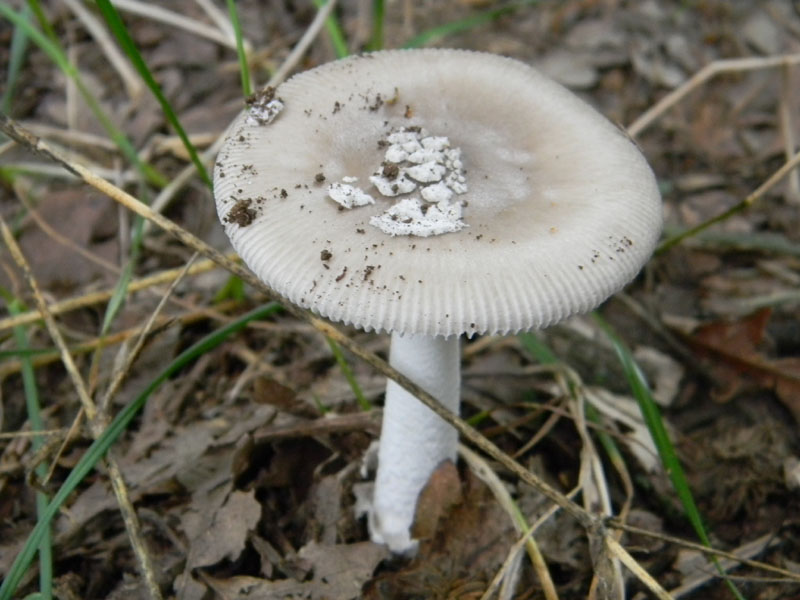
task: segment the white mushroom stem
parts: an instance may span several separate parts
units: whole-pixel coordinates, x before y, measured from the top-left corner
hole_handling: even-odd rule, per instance
[[[414,521],[417,498],[434,470],[445,460],[455,460],[457,452],[457,431],[396,383],[390,380],[387,385],[373,506],[369,521],[371,535],[373,542],[385,544],[394,552],[407,553],[416,550],[417,542],[411,538],[410,529]],[[459,336],[442,337],[401,335],[394,333],[391,339],[390,362],[392,366],[415,382],[432,395],[445,407],[454,413],[458,412],[460,396],[460,353]]]

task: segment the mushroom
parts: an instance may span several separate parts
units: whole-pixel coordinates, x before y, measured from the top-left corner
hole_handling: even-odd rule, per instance
[[[425,49],[380,52],[344,59],[301,73],[267,94],[254,118],[245,111],[232,125],[216,164],[214,184],[218,213],[236,251],[263,281],[290,301],[332,320],[364,329],[391,333],[390,363],[457,414],[460,382],[459,336],[503,334],[547,326],[576,313],[591,310],[633,278],[651,254],[661,230],[660,197],[654,176],[642,155],[624,133],[572,93],[519,61],[488,54],[457,50]],[[369,519],[371,538],[397,552],[413,552],[416,543],[410,532],[419,493],[439,463],[457,458],[457,432],[392,380],[387,385],[373,506]]]

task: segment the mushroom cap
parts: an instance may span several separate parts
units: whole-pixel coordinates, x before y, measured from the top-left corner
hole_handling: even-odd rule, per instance
[[[214,188],[218,213],[233,246],[254,273],[283,297],[324,317],[369,330],[444,336],[480,333],[506,333],[543,327],[598,305],[632,279],[651,255],[662,228],[661,203],[655,178],[645,159],[626,134],[572,93],[521,62],[494,55],[459,50],[423,49],[386,51],[342,59],[296,75],[274,91],[284,108],[271,122],[248,117],[247,110],[234,121],[215,165]],[[469,190],[462,195],[465,227],[459,231],[427,237],[388,235],[369,223],[398,199],[381,197],[369,180],[384,159],[385,139],[391,130],[421,126],[433,136],[446,136],[461,152]],[[328,184],[352,179],[377,203],[345,210],[328,196]]]

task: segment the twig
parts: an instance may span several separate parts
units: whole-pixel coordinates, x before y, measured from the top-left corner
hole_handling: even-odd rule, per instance
[[[129,97],[135,104],[140,98],[143,91],[142,81],[123,56],[109,34],[108,31],[92,13],[88,11],[80,0],[62,0],[83,24],[105,54],[106,58],[118,73],[124,84]]]
[[[226,34],[231,40],[235,40],[234,30],[228,17],[224,12],[219,10],[210,0],[194,0],[204,11],[220,30]],[[245,38],[244,42],[247,54],[249,55],[251,48],[249,43]]]
[[[738,558],[737,560],[727,559],[720,561],[720,565],[726,572],[736,567],[741,565],[741,559],[748,558],[759,554],[769,547],[771,543],[778,543],[771,532],[736,549],[734,552]],[[708,569],[694,572],[688,575],[679,586],[670,590],[671,595],[675,598],[679,598],[684,595],[689,593],[708,582],[717,577],[718,573],[711,564],[707,564]]]
[[[717,223],[725,220],[734,214],[746,209],[765,194],[795,168],[800,164],[800,152],[797,152],[791,159],[785,163],[755,190],[740,202],[722,213],[692,228],[686,230],[666,240],[656,248],[656,254],[662,253],[689,237],[691,237]]]
[[[49,312],[53,315],[58,315],[108,301],[113,293],[113,289],[94,292],[61,301],[48,305]],[[182,273],[184,267],[162,271],[140,279],[133,280],[128,287],[130,293],[173,281]],[[42,314],[35,309],[16,316],[0,319],[0,332],[17,326],[33,323],[42,318]],[[210,260],[201,260],[192,265],[187,272],[188,276],[204,273],[219,268],[217,264]],[[230,258],[236,259],[231,253]]]
[[[639,135],[665,112],[681,100],[692,91],[713,77],[722,73],[737,72],[794,65],[800,63],[800,54],[791,54],[772,57],[755,57],[719,60],[708,64],[699,71],[683,84],[668,94],[641,115],[627,127],[627,131],[630,136],[635,137]]]
[[[324,25],[325,21],[335,6],[337,0],[328,0],[323,7],[318,10],[314,19],[298,42],[284,61],[272,76],[269,81],[268,85],[275,86],[282,82],[288,74],[295,66],[315,38],[319,33]]]
[[[66,430],[62,428],[60,429],[29,431],[1,432],[0,435],[0,439],[10,439],[40,436],[63,436]]]
[[[651,538],[688,549],[695,550],[702,553],[736,561],[745,566],[780,575],[795,582],[800,582],[800,573],[794,572],[759,561],[743,558],[735,553],[708,547],[701,544],[665,534],[644,529],[624,523],[615,518],[605,520],[608,527]]]
[[[784,65],[782,69],[782,86],[779,105],[779,112],[781,128],[784,144],[784,149],[786,160],[790,160],[793,154],[797,151],[797,147],[795,139],[795,134],[793,114],[793,75],[791,70],[788,65]],[[800,202],[800,173],[794,171],[789,175],[788,196],[790,201],[796,204]]]
[[[35,134],[39,136],[47,136],[48,138],[61,140],[61,143],[75,145],[88,146],[102,149],[108,152],[115,152],[119,149],[117,145],[106,137],[87,132],[75,130],[39,123],[22,121],[22,125],[28,128]]]
[[[167,24],[190,32],[235,50],[236,45],[234,40],[218,29],[175,12],[166,9],[154,3],[146,3],[135,0],[114,0],[114,6],[120,10]]]
[[[89,396],[83,380],[68,350],[65,342],[52,316],[48,311],[37,282],[9,227],[0,215],[0,233],[14,260],[23,273],[34,295],[35,301],[44,320],[51,337],[61,353],[61,358],[81,402],[82,408],[89,420],[92,432],[95,438],[100,436],[106,424],[99,416],[95,404]],[[154,574],[152,563],[143,541],[139,522],[129,496],[127,488],[115,460],[111,456],[107,456],[106,461],[111,483],[119,504],[125,525],[151,598],[160,600],[162,596]]]
[[[36,304],[45,321],[46,326],[51,337],[60,351],[62,361],[77,392],[83,408],[90,420],[96,419],[97,411],[94,403],[87,393],[80,374],[69,352],[65,341],[52,316],[48,310],[37,281],[34,276],[12,233],[2,216],[0,214],[0,233],[12,257],[22,272],[30,287],[33,292]]]
[[[179,275],[171,284],[169,288],[162,297],[159,303],[152,312],[141,332],[135,345],[126,358],[125,364],[121,368],[117,370],[103,397],[99,403],[102,411],[106,409],[110,401],[128,374],[133,364],[137,359],[143,349],[148,336],[152,330],[161,312],[180,281],[182,280],[193,263],[196,256],[196,253],[186,264]]]
[[[509,492],[495,472],[490,468],[485,459],[465,446],[459,445],[459,453],[465,460],[474,474],[487,485],[494,495],[500,505],[509,515],[515,528],[519,533],[527,534],[532,528],[527,525],[524,517],[514,503]],[[541,585],[546,600],[558,600],[558,596],[546,562],[533,536],[526,535],[525,544],[535,572]]]
[[[489,600],[505,578],[507,572],[511,569],[523,547],[527,543],[527,539],[531,536],[560,509],[556,506],[551,506],[529,529],[527,533],[520,537],[510,549],[504,562],[497,572],[482,596],[479,600]],[[565,495],[571,499],[580,492],[580,487],[575,487]]]
[[[621,561],[640,581],[646,585],[655,596],[661,600],[673,600],[669,593],[648,573],[644,570],[622,546],[612,536],[606,536],[605,543],[608,549],[609,553]]]
[[[101,346],[108,347],[125,341],[141,333],[142,327],[138,326],[79,343],[72,347],[72,354],[76,355],[91,352]],[[158,320],[156,325],[160,327],[172,321],[187,325],[202,319],[218,318],[217,313],[239,305],[238,301],[233,300],[217,305],[217,312],[205,309],[200,309],[196,311],[172,317],[165,317]],[[0,362],[0,382],[9,375],[18,372],[21,367],[20,360]],[[36,368],[59,360],[57,351],[55,352],[32,356],[32,363]]]

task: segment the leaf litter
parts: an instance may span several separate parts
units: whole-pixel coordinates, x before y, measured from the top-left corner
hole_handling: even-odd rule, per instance
[[[142,519],[163,590],[183,598],[307,598],[479,597],[517,539],[511,521],[478,478],[449,464],[435,474],[420,504],[421,553],[412,560],[393,559],[368,541],[364,522],[354,515],[361,457],[377,433],[377,419],[356,414],[350,391],[323,342],[281,318],[234,341],[153,396],[139,420],[114,449]],[[792,471],[798,455],[796,425],[800,345],[796,300],[771,303],[771,313],[745,310],[742,301],[796,288],[797,257],[786,250],[799,243],[800,215],[779,186],[748,211],[720,225],[717,237],[694,241],[654,259],[654,268],[631,289],[632,297],[665,324],[689,324],[677,338],[694,362],[675,350],[674,338],[652,330],[616,300],[605,308],[606,316],[647,354],[669,356],[679,367],[654,358],[648,373],[664,391],[663,406],[703,512],[719,545],[736,549],[770,534],[773,545],[757,548],[758,557],[788,566],[800,564],[795,526],[785,508],[798,501]],[[495,51],[558,69],[558,75],[616,121],[626,124],[713,59],[797,51],[798,18],[786,2],[770,1],[747,7],[713,0],[678,10],[669,3],[653,0],[632,4],[616,1],[547,3],[446,40],[456,46]],[[777,104],[786,93],[775,74],[768,71],[713,81],[687,98],[638,138],[659,176],[670,226],[691,227],[735,204],[779,166],[786,152]],[[26,217],[10,188],[2,188],[0,210],[23,220],[18,237],[47,293],[56,297],[108,286],[107,271],[74,251],[78,246],[114,263],[125,238],[108,201],[86,197],[85,188],[42,180],[30,188],[39,214],[76,247],[65,246]],[[75,493],[56,522],[57,590],[63,598],[145,597],[105,475],[97,471]],[[621,396],[628,395],[611,351],[578,322],[546,332],[544,340],[610,408],[599,426],[617,435],[637,483],[631,520],[652,530],[688,535],[662,475],[643,448],[643,433]],[[563,408],[551,374],[536,370],[514,342],[468,342],[464,392],[467,416],[487,415],[479,426],[512,454]],[[219,133],[240,107],[233,55],[191,35],[173,36],[165,25],[131,16],[130,29],[195,134]],[[4,574],[33,521],[31,488],[24,479],[27,441],[0,439],[0,568]],[[537,539],[563,599],[585,597],[591,572],[585,532],[559,512],[537,531]],[[52,125],[75,124],[81,132],[99,132],[82,106],[75,107],[57,84],[31,86],[31,80],[53,81],[51,66],[32,50],[18,116]],[[95,46],[84,40],[75,52],[92,85],[136,141],[153,150],[152,133],[163,130],[163,119],[152,102],[127,103],[107,66],[89,58]],[[267,19],[261,2],[239,4],[248,39],[268,54],[255,57],[255,71],[270,72],[282,51],[272,42],[291,39],[313,17],[310,8],[271,2]],[[577,482],[580,441],[569,419],[560,416],[520,460],[564,491]],[[497,3],[464,1],[414,7],[407,16],[387,5],[386,41],[399,47],[409,27],[419,31]],[[694,579],[673,545],[625,535],[640,562],[665,585],[688,586]],[[37,370],[40,387],[49,391],[47,420],[53,428],[69,427],[77,409],[56,366]],[[156,231],[146,243],[138,275],[182,263],[187,251]],[[13,373],[2,381],[3,432],[22,428],[25,420],[19,380]],[[168,211],[178,221],[212,232],[218,225],[188,212],[205,198],[192,189]],[[89,308],[65,318],[71,343],[94,335],[100,309]],[[548,508],[533,490],[503,479],[530,523]],[[214,323],[179,327],[159,352],[171,357]],[[79,432],[58,460],[50,487],[57,486],[86,446]],[[792,597],[797,585],[747,582],[758,599]],[[382,379],[358,362],[353,367],[369,398],[379,404]],[[110,171],[117,166],[107,149],[70,141],[71,146]],[[120,324],[139,321],[150,308],[140,294],[130,297]],[[179,293],[200,305],[212,306],[208,288],[188,281]],[[341,3],[342,23],[357,38],[362,17],[353,3]],[[523,564],[516,598],[540,592],[529,565]],[[176,154],[154,150],[153,160],[168,174],[183,166]],[[332,59],[329,45],[319,40],[305,59],[309,66]],[[691,598],[723,598],[722,586],[704,581]],[[2,286],[24,294],[2,253]],[[65,10],[53,12],[57,33],[75,24]],[[196,4],[182,0],[172,9],[205,20]],[[198,51],[188,58],[176,49],[183,43]],[[617,504],[623,492],[611,476],[609,480]],[[800,100],[794,92],[787,100],[796,115]],[[46,347],[48,339],[31,329],[35,343]],[[363,337],[368,347],[385,344]]]

